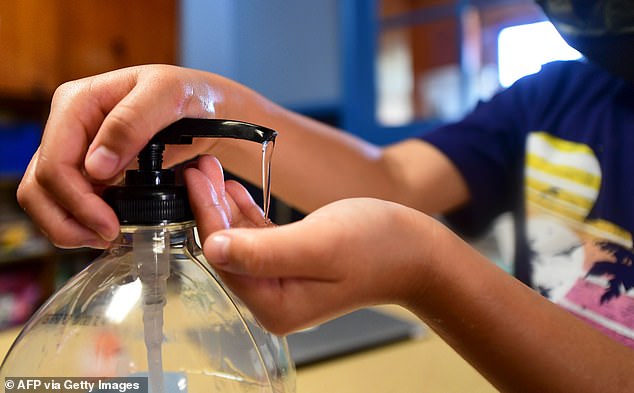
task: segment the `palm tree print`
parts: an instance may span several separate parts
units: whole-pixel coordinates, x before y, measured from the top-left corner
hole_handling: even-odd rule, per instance
[[[606,275],[612,277],[608,282],[608,286],[600,299],[600,303],[604,304],[626,292],[634,287],[634,254],[633,250],[608,241],[600,241],[595,244],[614,257],[614,260],[606,260],[595,262],[592,267],[588,272],[586,276],[601,276]]]

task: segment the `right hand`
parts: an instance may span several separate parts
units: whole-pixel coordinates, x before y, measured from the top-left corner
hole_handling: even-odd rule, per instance
[[[437,250],[442,250],[454,235],[431,217],[405,206],[372,198],[353,198],[333,202],[311,213],[300,221],[280,226],[232,225],[230,229],[222,229],[217,225],[198,228],[205,257],[222,279],[243,302],[265,328],[276,334],[283,335],[333,318],[355,309],[375,304],[394,303],[411,306],[427,298],[426,290],[435,278],[435,270],[444,264],[436,260]],[[192,201],[198,224],[217,222],[217,208],[210,202],[204,203],[204,187],[196,187],[198,199]],[[245,212],[248,204],[240,203],[240,209],[231,210]],[[231,197],[237,202],[235,194]]]
[[[162,128],[183,117],[213,118],[232,116],[228,113],[228,97],[244,103],[249,90],[228,80],[212,74],[173,66],[154,65],[127,68],[67,83],[59,87],[54,95],[49,116],[40,146],[31,161],[18,189],[18,202],[54,244],[65,248],[85,246],[103,248],[118,235],[118,222],[114,213],[98,194],[104,185],[116,182],[150,138]],[[193,157],[207,150],[212,142],[202,141],[165,158],[166,166]]]

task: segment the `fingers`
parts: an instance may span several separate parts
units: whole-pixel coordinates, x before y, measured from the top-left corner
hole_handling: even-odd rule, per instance
[[[364,198],[357,198],[335,202],[315,211],[302,220],[288,225],[268,228],[245,228],[224,230],[214,233],[203,242],[203,254],[222,278],[253,312],[265,327],[276,333],[284,333],[357,307],[386,302],[404,304],[411,300],[411,295],[420,293],[428,278],[430,256],[433,252],[437,227],[434,220],[412,209],[390,202]]]
[[[292,224],[277,227],[248,229],[244,228],[222,231],[215,233],[204,241],[203,249],[206,257],[213,265],[222,270],[232,273],[246,275],[256,278],[301,278],[322,281],[329,281],[339,279],[346,269],[339,269],[343,266],[330,266],[334,259],[329,250],[337,248],[337,240],[332,238],[326,233],[320,234],[324,229],[305,221],[300,221]]]
[[[29,164],[20,186],[20,203],[27,206],[32,218],[38,222],[50,227],[49,236],[54,239],[61,237],[56,242],[71,247],[73,242],[65,237],[71,234],[57,235],[57,231],[65,231],[58,221],[50,221],[54,217],[61,218],[59,214],[49,217],[46,210],[34,206],[53,205],[73,217],[75,222],[99,234],[103,239],[112,240],[118,234],[118,223],[110,208],[96,195],[89,180],[83,173],[83,162],[89,142],[95,135],[106,113],[129,91],[130,87],[126,72],[120,72],[120,81],[105,89],[92,90],[93,80],[98,78],[89,78],[65,84],[56,90],[51,106],[51,112],[44,131],[40,147]],[[43,217],[35,217],[41,213]]]
[[[118,221],[113,211],[94,191],[92,186],[79,170],[68,165],[58,165],[43,163],[39,154],[34,160],[33,164],[37,169],[27,171],[21,185],[25,190],[21,203],[31,206],[43,204],[46,199],[50,199],[52,204],[57,205],[88,229],[97,233],[104,239],[110,241],[118,235]],[[42,209],[32,209],[34,215]],[[43,217],[37,221],[43,221]]]
[[[378,277],[367,277],[365,273],[367,260],[363,258],[348,260],[344,253],[337,254],[347,244],[338,240],[340,233],[334,235],[321,220],[304,220],[289,225],[265,228],[243,228],[217,232],[205,240],[203,248],[205,256],[232,291],[245,303],[264,327],[275,334],[283,334],[324,321],[358,307],[371,304],[374,295],[370,295],[373,286],[370,282]]]
[[[187,168],[184,173],[185,179],[189,192],[189,198],[193,213],[196,218],[199,235],[203,239],[219,229],[225,229],[230,227],[230,221],[224,204],[220,202],[217,192],[210,179],[205,173],[196,168]]]
[[[218,203],[220,204],[227,214],[230,222],[231,222],[231,210],[226,196],[225,187],[224,175],[222,167],[217,158],[207,155],[203,155],[198,160],[197,167],[209,180],[217,195]]]
[[[228,201],[235,206],[232,210],[241,212],[240,216],[234,218],[234,227],[244,227],[253,226],[258,227],[270,225],[270,223],[265,220],[264,213],[254,200],[246,188],[239,183],[233,180],[228,180],[225,185],[226,191],[229,196]],[[238,218],[242,221],[237,222]]]
[[[202,73],[169,66],[141,66],[116,71],[64,84],[55,92],[41,145],[28,168],[20,187],[20,204],[26,207],[34,220],[47,228],[50,237],[60,244],[71,247],[81,245],[88,233],[97,233],[102,239],[111,240],[118,234],[118,222],[112,211],[95,192],[96,183],[107,183],[118,177],[154,133],[170,123],[184,116],[211,117],[214,108],[211,90]],[[62,225],[73,221],[73,226]],[[189,149],[189,156],[196,154]],[[77,240],[72,241],[73,233]]]
[[[282,335],[329,319],[367,303],[368,297],[361,293],[355,281],[350,279],[350,269],[332,256],[320,240],[327,242],[327,238],[321,238],[305,221],[280,227],[237,229],[218,232],[207,239],[204,244],[205,256],[232,291],[245,303],[264,327],[273,333]]]
[[[296,279],[259,279],[220,271],[221,278],[245,304],[263,326],[269,331],[278,335],[285,335],[297,330],[313,326],[358,308],[368,305],[362,298],[352,295],[347,291],[341,289],[342,284],[337,282],[327,282]]]
[[[96,232],[102,239],[111,240],[115,238],[118,232],[118,222],[112,210],[95,193],[89,178],[83,173],[83,162],[90,141],[95,135],[107,112],[123,97],[129,92],[134,81],[129,75],[129,71],[124,70],[116,73],[117,78],[113,81],[115,73],[71,82],[61,85],[55,93],[51,105],[51,112],[44,131],[40,147],[29,164],[19,188],[19,202],[29,213],[33,220],[43,228],[53,243],[59,246],[70,247],[82,246],[90,232],[94,236]],[[102,79],[113,82],[107,86],[98,86],[103,83]]]
[[[198,160],[195,167],[191,166],[184,172],[189,192],[191,204],[198,222],[200,236],[205,238],[217,230],[232,227],[254,227],[267,225],[264,220],[262,211],[245,188],[236,181],[225,182],[222,168],[219,161],[214,157],[207,155],[203,155]]]
[[[65,248],[87,246],[102,248],[111,240],[115,238],[118,232],[118,222],[111,209],[97,196],[92,193],[90,184],[82,177],[76,180],[79,184],[75,184],[67,179],[68,171],[63,167],[57,170],[55,165],[43,166],[39,165],[39,149],[30,163],[18,188],[17,197],[18,202],[36,224],[42,228],[53,244]],[[63,194],[70,192],[75,200],[74,210],[69,210],[63,205],[58,202]],[[38,172],[37,167],[49,170],[48,177],[44,184],[52,185],[50,179],[57,181],[60,186],[54,185],[47,190],[38,179],[44,173]],[[85,222],[80,224],[75,216],[84,218]],[[78,193],[73,195],[73,190]]]
[[[105,118],[98,133],[88,149],[84,163],[87,173],[96,179],[102,180],[110,177],[122,169],[135,159],[136,155],[147,143],[155,133],[178,118],[174,110],[166,111],[159,105],[155,105],[157,91],[150,95],[148,90],[156,90],[156,86],[142,86],[137,84],[133,89],[115,105]]]
[[[186,116],[211,117],[215,115],[215,105],[216,95],[200,75],[190,70],[168,66],[154,66],[153,68],[139,67],[133,75],[135,79],[134,87],[114,105],[105,118],[88,150],[85,161],[86,170],[90,176],[100,180],[109,178],[122,169],[130,162],[134,160],[135,156],[154,134],[174,121]],[[101,89],[100,85],[94,89]]]
[[[31,216],[34,222],[55,246],[63,248],[82,247],[106,248],[108,243],[102,236],[80,224],[65,210],[54,202],[47,194],[45,190],[40,189],[35,185],[31,187],[28,193],[31,197],[25,198],[24,183],[23,181],[18,190],[17,196],[20,204],[28,215]]]
[[[386,238],[374,223],[394,219],[387,214],[382,214],[380,209],[384,203],[359,199],[337,202],[315,211],[302,220],[286,225],[271,228],[235,229],[215,233],[204,242],[204,252],[209,261],[222,270],[233,273],[247,275],[258,278],[306,278],[325,281],[345,278],[353,264],[336,263],[350,258],[356,264],[375,259],[384,252],[391,250],[393,242]],[[227,189],[232,195],[234,185],[227,184]],[[235,203],[241,203],[241,197],[236,196]],[[368,271],[369,264],[363,270]]]

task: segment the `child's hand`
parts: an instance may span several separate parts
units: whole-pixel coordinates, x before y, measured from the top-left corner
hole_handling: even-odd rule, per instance
[[[152,136],[167,125],[183,117],[214,118],[226,104],[227,80],[214,75],[172,66],[150,65],[123,69],[67,83],[58,88],[52,100],[50,113],[40,146],[30,162],[18,190],[18,202],[54,244],[61,247],[77,247],[81,246],[104,247],[117,236],[119,227],[115,214],[99,195],[104,185],[115,183]],[[177,154],[169,156],[166,151],[165,166],[173,165],[195,156],[206,150],[212,142],[204,141],[193,146],[179,149]],[[245,99],[239,88],[232,84],[233,98]]]
[[[197,164],[189,167],[185,170],[184,174],[192,209],[196,218],[199,233],[206,234],[223,229],[244,227],[249,228],[266,226],[271,224],[265,220],[263,211],[255,202],[245,188],[237,182],[232,180],[225,182],[221,165],[215,157],[204,155],[199,158]]]
[[[205,256],[227,284],[243,301],[266,328],[275,333],[282,334],[323,321],[359,307],[385,302],[405,303],[414,295],[424,295],[427,258],[434,244],[435,221],[419,212],[393,203],[372,199],[352,199],[335,202],[314,212],[301,221],[283,226],[263,228],[261,212],[236,183],[227,183],[227,207],[220,197],[222,186],[216,171],[202,170],[212,178],[207,184],[208,192],[198,192],[204,189],[204,179],[189,173],[188,186],[197,190],[191,199],[199,226]],[[232,227],[242,228],[217,231],[222,228],[227,228],[233,219]],[[216,185],[215,197],[210,184]],[[201,167],[209,165],[204,160]]]

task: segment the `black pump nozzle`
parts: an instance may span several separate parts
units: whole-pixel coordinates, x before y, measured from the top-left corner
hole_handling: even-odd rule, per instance
[[[259,143],[265,143],[275,139],[277,132],[271,129],[248,123],[238,121],[215,119],[200,119],[184,118],[170,125],[158,133],[148,143],[178,144],[191,144],[193,138],[200,137],[221,137],[247,140]]]
[[[126,185],[153,185],[173,183],[174,177],[171,170],[162,170],[162,159],[165,144],[191,144],[194,138],[230,138],[247,140],[259,143],[266,143],[275,139],[277,132],[271,129],[244,122],[218,119],[203,119],[185,118],[177,121],[162,130],[153,137],[139,154],[138,158],[139,170],[126,171]]]
[[[175,184],[174,170],[162,168],[164,148],[166,144],[191,144],[194,138],[202,137],[243,139],[263,144],[274,140],[278,133],[271,129],[244,122],[229,120],[184,118],[173,123],[155,135],[138,155],[139,169],[126,171],[124,186],[108,187],[102,196],[114,210],[122,224],[137,225],[154,225],[169,222],[181,222],[193,219],[185,186]]]

